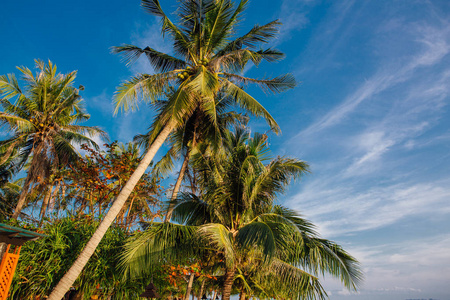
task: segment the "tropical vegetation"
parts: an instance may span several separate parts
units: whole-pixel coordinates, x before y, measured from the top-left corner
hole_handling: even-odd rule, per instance
[[[54,183],[53,175],[61,166],[79,158],[74,144],[88,143],[97,148],[97,144],[89,137],[97,135],[106,138],[106,133],[96,127],[79,125],[76,123],[85,121],[91,118],[84,109],[79,91],[82,86],[77,89],[73,86],[76,75],[76,71],[66,74],[57,73],[57,67],[50,61],[46,64],[40,60],[35,60],[38,73],[34,74],[31,70],[25,67],[18,68],[21,73],[25,82],[25,89],[21,88],[14,74],[0,76],[0,104],[3,109],[0,113],[0,126],[4,125],[12,132],[12,137],[0,142],[1,166],[8,162],[10,170],[19,170],[25,163],[29,162],[28,168],[21,193],[12,217],[16,219],[26,203],[26,199],[33,189],[39,187],[45,191],[47,197],[51,194]],[[14,104],[9,100],[15,99]],[[10,158],[14,154],[14,159]]]
[[[310,172],[307,162],[287,156],[272,156],[268,141],[269,135],[281,133],[279,126],[264,106],[248,93],[247,85],[253,84],[268,93],[279,93],[296,87],[295,79],[290,73],[271,78],[254,78],[246,76],[247,66],[280,61],[285,55],[268,44],[277,36],[281,23],[277,20],[250,28],[245,34],[238,35],[248,0],[179,0],[175,14],[166,14],[158,0],[141,0],[142,9],[161,20],[161,32],[172,44],[172,51],[164,53],[151,46],[143,48],[128,44],[112,47],[112,52],[120,55],[128,66],[140,59],[148,59],[155,73],[138,74],[119,84],[113,100],[116,113],[136,110],[142,101],[153,110],[154,116],[147,130],[126,143],[108,142],[107,133],[98,127],[79,125],[89,119],[82,96],[84,87],[75,85],[76,71],[61,75],[53,63],[36,60],[36,74],[26,67],[19,67],[21,82],[12,74],[0,76],[0,128],[5,132],[0,141],[0,222],[44,232],[45,237],[25,244],[10,292],[11,299],[137,299],[151,281],[163,298],[188,300],[193,297],[229,300],[233,294],[241,299],[325,299],[327,294],[321,282],[323,275],[334,277],[351,291],[357,290],[363,276],[358,262],[337,243],[320,237],[314,225],[296,211],[282,205],[280,199],[292,181],[301,179]],[[264,134],[250,132],[251,118],[262,118],[270,129]],[[157,162],[152,160],[165,142],[167,150]]]
[[[234,133],[229,132],[225,138],[223,152],[198,153],[194,159],[194,169],[198,174],[198,182],[197,193],[184,193],[176,202],[173,213],[173,219],[176,223],[161,223],[153,222],[145,232],[136,235],[127,245],[123,258],[130,278],[144,274],[151,264],[171,258],[175,261],[188,257],[197,257],[199,261],[207,261],[209,256],[215,256],[215,276],[221,277],[222,289],[222,299],[228,300],[234,288],[238,290],[242,297],[311,299],[324,298],[326,294],[318,279],[319,274],[328,273],[340,279],[344,285],[350,289],[355,289],[362,277],[356,260],[335,243],[319,237],[312,224],[301,217],[294,211],[276,204],[276,198],[286,187],[291,179],[298,178],[308,172],[308,166],[305,162],[285,157],[270,158],[265,135],[255,134],[252,138],[247,131],[239,127]],[[277,284],[272,283],[278,277]]]

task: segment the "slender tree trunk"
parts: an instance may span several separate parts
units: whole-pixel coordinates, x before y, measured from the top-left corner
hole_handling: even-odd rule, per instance
[[[244,287],[242,287],[239,295],[239,300],[246,300],[247,298],[246,292]]]
[[[217,296],[217,292],[215,289],[214,291],[212,300],[215,300]]]
[[[189,299],[191,292],[192,288],[195,275],[195,273],[193,272],[191,272],[189,279],[188,285],[186,291],[185,297],[184,300],[189,300]]]
[[[137,196],[134,196],[131,201],[130,204],[127,215],[125,223],[125,227],[126,225],[127,229],[131,221],[131,211],[133,203],[136,197]]]
[[[115,219],[117,215],[121,210],[128,197],[148,167],[158,150],[162,145],[170,133],[176,126],[176,121],[170,120],[157,137],[152,144],[134,172],[117,197],[113,204],[93,235],[88,242],[74,263],[57,285],[49,296],[47,300],[60,300],[77,278],[92,255],[106,232]]]
[[[5,253],[7,248],[7,244],[5,243],[0,243],[0,262],[1,262]]]
[[[175,204],[174,202],[178,195],[179,190],[180,190],[184,175],[186,171],[189,161],[189,153],[187,153],[182,164],[176,183],[172,192],[172,193],[168,209],[164,222],[169,222],[172,216],[173,211]]]
[[[38,227],[41,227],[42,224],[46,213],[50,198],[51,198],[52,192],[52,186],[49,186],[45,194],[41,208],[40,215],[41,219]]]
[[[201,284],[200,289],[198,296],[198,300],[200,300],[202,297],[204,292],[205,280],[203,280]]]
[[[27,173],[27,177],[23,188],[19,197],[18,202],[14,211],[13,216],[12,214],[12,219],[17,219],[25,203],[26,197],[28,195],[28,191],[30,187],[31,181],[31,175]]]
[[[222,300],[230,300],[231,292],[234,279],[235,272],[235,268],[234,267],[231,269],[226,269],[224,281],[223,285],[222,296]]]
[[[61,185],[61,181],[58,181],[54,188],[50,197],[49,202],[47,207],[47,211],[53,211],[55,203],[55,199],[57,191],[60,189]]]

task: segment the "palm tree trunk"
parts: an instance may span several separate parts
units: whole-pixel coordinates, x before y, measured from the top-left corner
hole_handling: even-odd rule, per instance
[[[192,288],[195,275],[195,273],[193,272],[191,272],[189,279],[188,285],[186,291],[185,297],[184,300],[189,300],[189,299],[191,292]]]
[[[231,292],[234,279],[235,272],[235,268],[234,267],[231,269],[226,269],[224,281],[223,285],[222,296],[222,300],[230,300]]]
[[[205,280],[203,280],[201,284],[200,289],[198,296],[198,300],[200,300],[202,297],[204,292]]]
[[[184,176],[189,162],[189,153],[187,153],[182,164],[176,183],[172,192],[172,193],[168,209],[164,222],[169,222],[171,218],[175,204],[174,202],[178,195],[179,190],[180,190],[183,179]]]
[[[239,296],[239,300],[246,300],[247,298],[246,292],[244,287],[242,288],[241,289]]]
[[[137,183],[145,172],[155,155],[170,133],[175,128],[176,122],[171,119],[158,135],[152,144],[134,172],[117,197],[113,204],[93,235],[69,270],[65,274],[48,297],[48,300],[60,300],[71,286],[77,278],[92,255],[108,229],[113,222]]]
[[[27,174],[26,180],[19,197],[18,202],[15,209],[13,214],[11,218],[13,219],[17,219],[25,203],[26,197],[28,195],[28,191],[30,187],[31,181],[31,174]]]
[[[55,187],[50,197],[48,205],[47,210],[53,211],[55,203],[55,198],[56,194],[60,188],[61,186],[61,181],[58,181],[58,182]]]
[[[40,215],[41,219],[38,227],[41,227],[42,224],[46,213],[50,198],[51,198],[52,192],[52,186],[49,186],[45,194],[41,208]]]
[[[124,224],[126,227],[128,232],[128,227],[130,226],[131,220],[131,212],[132,206],[136,197],[137,196],[134,196],[131,201],[130,204],[127,215],[126,220]]]

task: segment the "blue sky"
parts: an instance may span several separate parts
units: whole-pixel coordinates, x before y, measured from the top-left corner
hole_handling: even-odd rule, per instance
[[[281,126],[283,135],[269,137],[273,154],[299,157],[311,163],[312,174],[293,184],[280,201],[298,210],[317,225],[322,235],[341,244],[362,262],[366,279],[358,294],[348,294],[335,280],[325,279],[325,286],[332,299],[398,299],[417,298],[450,299],[450,108],[450,1],[374,1],[252,0],[239,31],[244,32],[257,23],[261,25],[278,18],[284,23],[278,38],[272,44],[287,54],[286,60],[274,65],[264,64],[247,70],[248,76],[273,76],[288,72],[293,73],[300,84],[293,90],[280,95],[266,95],[256,88],[250,88],[250,92],[266,106]],[[144,59],[127,69],[118,56],[110,54],[109,48],[124,43],[153,47],[170,53],[170,43],[160,36],[157,20],[141,11],[138,1],[78,1],[74,2],[42,0],[38,1],[5,1],[0,12],[0,29],[2,40],[0,51],[0,74],[16,72],[15,66],[32,66],[35,58],[50,59],[64,72],[79,70],[76,83],[86,86],[83,95],[92,117],[88,124],[102,126],[112,138],[127,143],[135,134],[144,132],[153,114],[143,104],[139,112],[113,117],[111,99],[117,84],[137,72],[153,72]],[[253,131],[267,131],[264,122],[256,121],[251,123]],[[167,12],[177,8],[174,1],[161,1]]]

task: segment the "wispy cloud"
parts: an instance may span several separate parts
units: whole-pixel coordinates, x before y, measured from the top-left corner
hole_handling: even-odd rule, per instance
[[[418,291],[423,290],[429,290],[443,284],[443,282],[450,280],[450,265],[446,262],[450,262],[450,252],[446,250],[450,249],[450,234],[438,235],[440,236],[424,237],[412,240],[406,242],[387,244],[371,247],[364,247],[352,249],[352,253],[357,256],[365,268],[366,276],[370,278],[366,287],[367,290],[382,291],[390,290],[407,291],[413,289]],[[445,285],[439,288],[445,288]]]
[[[164,37],[161,33],[161,26],[156,18],[155,18],[153,23],[145,25],[141,24],[136,24],[136,31],[132,34],[131,39],[131,43],[136,46],[143,48],[148,46],[153,49],[168,54],[173,54],[173,47],[171,42],[169,36]],[[131,67],[132,73],[143,73],[150,74],[154,73],[154,69],[150,64],[147,58],[143,54]]]
[[[302,131],[294,138],[306,137],[323,130],[336,125],[349,117],[362,102],[371,100],[377,95],[409,79],[421,68],[435,65],[441,61],[450,51],[450,28],[447,23],[438,28],[426,26],[422,27],[417,27],[417,36],[416,41],[423,47],[420,53],[413,56],[408,61],[401,64],[388,62],[374,75],[363,83],[356,91],[351,94],[339,105]]]
[[[106,90],[105,89],[102,93],[96,96],[87,98],[85,100],[86,103],[89,108],[94,109],[99,112],[105,117],[109,117],[112,116],[113,112],[112,95],[108,94]]]
[[[408,217],[415,216],[428,216],[434,214],[450,215],[450,208],[447,204],[450,194],[450,179],[431,183],[401,184],[373,187],[363,193],[350,186],[343,188],[330,187],[330,183],[322,178],[307,185],[303,191],[289,199],[286,204],[304,213],[318,225],[321,233],[327,237],[334,237],[351,233],[377,229],[390,226]],[[343,185],[348,183],[342,182]]]

